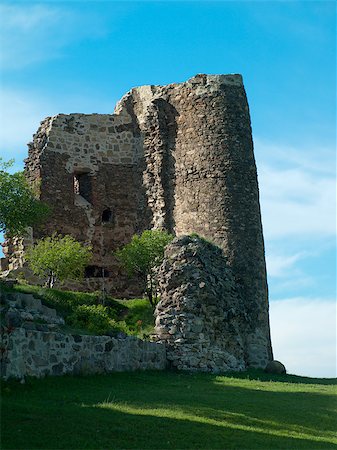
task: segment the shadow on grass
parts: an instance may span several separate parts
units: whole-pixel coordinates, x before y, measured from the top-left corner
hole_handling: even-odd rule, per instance
[[[67,449],[90,448],[187,449],[337,449],[337,442],[334,438],[336,399],[332,386],[294,384],[290,385],[202,374],[193,375],[168,372],[136,372],[77,378],[73,377],[47,378],[43,380],[31,380],[24,386],[14,383],[5,383],[3,413],[2,448]]]
[[[285,383],[315,384],[316,385],[337,385],[337,378],[314,378],[294,375],[290,374],[284,375],[278,375],[265,373],[264,371],[256,369],[251,369],[245,372],[228,372],[222,375],[240,379],[244,379],[262,381],[269,381]]]

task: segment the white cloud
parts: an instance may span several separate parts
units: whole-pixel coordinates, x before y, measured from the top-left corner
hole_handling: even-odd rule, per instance
[[[295,263],[304,257],[305,257],[305,253],[301,252],[290,256],[278,255],[273,254],[269,255],[267,253],[266,257],[267,271],[269,276],[276,277],[282,277],[287,274],[289,270],[292,270]]]
[[[280,238],[291,237],[297,237],[301,239],[311,239],[335,236],[336,232],[336,220],[335,216],[336,208],[335,148],[297,148],[280,144],[269,144],[258,138],[255,141],[255,151],[257,162],[262,216],[265,238],[270,241]]]
[[[259,164],[267,163],[273,167],[284,168],[301,168],[304,172],[326,174],[335,176],[336,171],[335,166],[336,160],[335,147],[310,146],[297,147],[284,143],[268,142],[258,137],[254,137],[255,154]]]
[[[259,179],[260,194],[262,217],[266,248],[266,255],[268,275],[272,280],[271,286],[274,291],[287,293],[302,287],[317,287],[317,280],[312,269],[313,264],[325,265],[321,255],[335,247],[336,225],[336,209],[335,152],[333,148],[297,148],[283,144],[270,144],[255,138],[255,150]]]
[[[21,4],[0,4],[0,15],[1,19],[0,36],[1,45],[0,60],[2,70],[11,69],[17,69],[43,61],[61,57],[71,43],[86,38],[95,38],[105,34],[106,28],[100,18],[94,14],[89,14],[76,10],[76,15],[70,7],[64,6],[19,3]]]
[[[51,39],[54,33],[55,28],[61,26],[64,18],[66,18],[60,9],[54,7],[39,5],[12,5],[4,4],[0,6],[1,22],[1,30],[0,35],[2,44],[0,56],[1,65],[3,69],[17,69],[39,61],[56,57],[59,49],[62,46],[56,37]]]
[[[322,256],[335,247],[336,223],[336,208],[335,153],[334,148],[297,148],[283,144],[267,143],[259,139],[255,139],[255,150],[258,170],[262,216],[266,246],[267,269],[271,288],[271,298],[275,292],[284,293],[298,292],[302,289],[317,291],[320,279],[313,268],[318,264],[323,268],[325,263]],[[273,338],[276,358],[283,359],[291,372],[314,376],[333,376],[335,369],[334,365],[335,351],[334,331],[335,327],[335,304],[323,300],[306,300],[302,297],[283,301],[271,302],[271,314]]]
[[[0,120],[2,125],[0,129],[0,138],[2,154],[5,158],[13,157],[21,160],[27,156],[27,150],[26,143],[32,139],[32,135],[37,129],[41,120],[44,118],[48,109],[44,103],[38,99],[19,91],[1,90],[0,93],[0,101],[1,105],[0,112]]]
[[[24,31],[31,31],[33,30],[42,23],[46,21],[50,23],[59,20],[59,12],[55,9],[38,4],[32,5],[29,9],[30,14],[28,16],[26,8],[22,8],[22,3],[19,8],[18,5],[8,5],[3,4],[0,9],[2,17],[7,19],[3,21],[3,26],[7,29],[14,29]]]
[[[308,173],[303,169],[278,169],[266,164],[259,164],[259,177],[261,205],[265,236],[272,239],[294,235],[302,236],[315,235],[320,236],[325,235],[330,236],[336,234],[335,209],[335,179],[331,176]]]
[[[325,299],[307,299],[298,297],[275,301],[271,301],[270,308],[271,331],[274,354],[274,358],[284,363],[288,372],[293,374],[314,377],[336,377],[336,305],[334,301]]]
[[[317,278],[304,273],[300,268],[296,268],[296,270],[294,273],[290,273],[285,274],[281,277],[277,278],[277,282],[269,276],[269,282],[270,292],[275,294],[275,295],[279,294],[299,292],[299,291],[304,292],[319,291],[319,285],[322,279],[318,277]]]

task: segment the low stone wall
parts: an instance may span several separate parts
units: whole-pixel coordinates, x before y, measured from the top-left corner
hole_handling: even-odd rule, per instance
[[[128,371],[140,369],[154,369],[163,370],[166,366],[166,354],[165,345],[158,343],[148,342],[129,336],[123,339],[118,339],[107,336],[71,335],[54,332],[45,332],[18,328],[2,333],[1,352],[1,375],[4,379],[13,378],[21,379],[25,376],[42,377],[46,375],[83,374],[105,373],[116,371]]]

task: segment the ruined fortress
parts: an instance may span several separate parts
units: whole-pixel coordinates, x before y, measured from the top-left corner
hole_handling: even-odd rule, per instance
[[[132,235],[147,229],[164,229],[178,236],[196,233],[215,243],[222,248],[237,287],[250,315],[250,323],[263,323],[264,348],[267,348],[265,360],[271,359],[268,311],[268,295],[257,177],[248,104],[241,74],[211,75],[199,74],[185,82],[163,86],[144,86],[132,89],[118,103],[113,114],[60,114],[44,119],[29,146],[29,155],[26,161],[26,176],[39,192],[40,199],[51,206],[51,215],[46,224],[33,230],[33,239],[54,233],[70,234],[80,241],[91,243],[95,257],[86,271],[86,278],[79,288],[97,290],[103,278],[108,291],[116,295],[131,295],[138,290],[121,272],[113,251],[130,241]],[[22,265],[22,250],[8,243],[4,250],[11,269]]]

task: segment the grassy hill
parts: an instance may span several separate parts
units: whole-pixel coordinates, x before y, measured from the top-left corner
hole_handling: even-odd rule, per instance
[[[222,376],[168,372],[143,372],[123,373],[86,377],[65,377],[28,380],[24,385],[14,382],[4,383],[2,391],[2,449],[214,449],[337,449],[336,424],[337,399],[336,380],[303,378],[294,376],[271,376],[258,371],[252,371],[248,373],[232,374]]]

